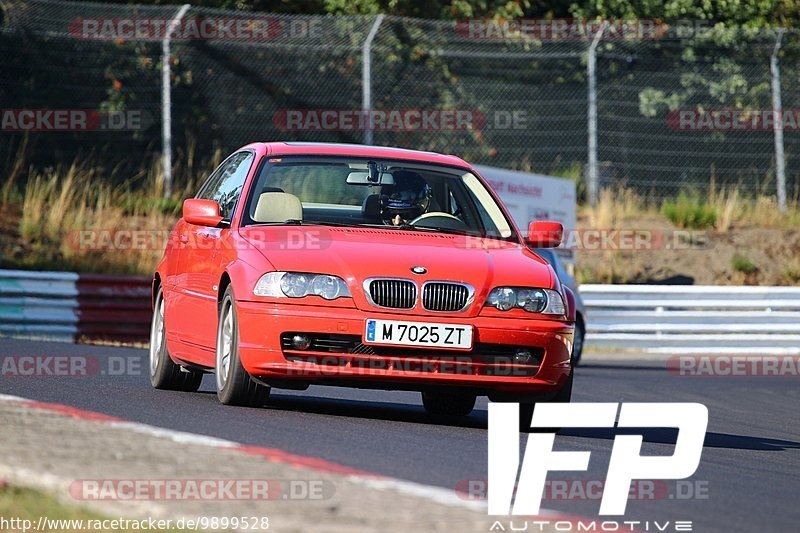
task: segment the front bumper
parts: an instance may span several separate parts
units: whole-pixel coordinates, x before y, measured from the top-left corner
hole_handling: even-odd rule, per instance
[[[440,386],[465,388],[480,394],[508,394],[548,395],[557,392],[566,381],[571,371],[569,362],[574,330],[573,323],[551,320],[489,317],[410,316],[406,314],[369,313],[355,308],[348,308],[238,301],[236,305],[239,325],[239,352],[244,369],[254,377],[267,383],[326,384],[374,388],[424,390]],[[388,354],[306,351],[298,352],[281,345],[281,335],[289,332],[354,337],[363,337],[366,318],[461,324],[471,324],[474,330],[474,352],[408,347]],[[478,363],[481,345],[503,345],[536,349],[542,361],[533,368],[520,365],[495,366]]]

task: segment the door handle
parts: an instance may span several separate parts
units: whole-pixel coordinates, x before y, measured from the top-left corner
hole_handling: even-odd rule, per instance
[[[185,244],[189,242],[189,239],[187,235],[185,234],[181,234],[179,238],[180,242],[180,243]]]

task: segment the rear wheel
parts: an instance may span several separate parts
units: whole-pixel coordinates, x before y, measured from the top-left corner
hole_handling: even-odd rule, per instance
[[[242,366],[238,351],[239,337],[238,323],[232,287],[228,286],[219,307],[219,316],[216,340],[216,384],[218,399],[222,404],[255,407],[263,406],[269,398],[270,388],[255,381]]]
[[[449,392],[422,392],[422,399],[424,407],[427,413],[436,416],[448,416],[461,417],[469,415],[474,408],[476,400],[476,395],[467,393]]]
[[[166,341],[165,326],[165,301],[162,289],[160,286],[156,295],[151,325],[149,355],[149,366],[151,383],[154,388],[158,389],[175,390],[189,392],[197,391],[202,381],[203,374],[199,371],[184,369],[174,363],[168,354]]]

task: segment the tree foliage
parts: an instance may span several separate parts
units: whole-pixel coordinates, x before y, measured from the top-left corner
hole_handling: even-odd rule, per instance
[[[422,18],[452,20],[474,17],[501,18],[530,17],[555,18],[643,18],[673,21],[678,19],[697,20],[736,28],[795,27],[800,19],[800,0],[669,0],[585,0],[579,3],[568,0],[391,0],[194,0],[191,5],[237,10],[303,14],[358,14],[367,15],[381,13]],[[184,4],[186,0],[108,0],[108,3],[175,5]]]

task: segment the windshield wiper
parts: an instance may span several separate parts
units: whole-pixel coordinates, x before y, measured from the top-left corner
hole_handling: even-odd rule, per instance
[[[294,225],[302,225],[302,221],[295,219],[290,219],[280,222],[265,222],[250,224],[247,226],[271,226]]]
[[[468,230],[460,230],[449,228],[432,227],[411,225],[406,223],[398,226],[386,226],[388,227],[400,230],[413,231],[418,231],[442,233],[454,235],[460,235],[478,237],[483,237],[484,235],[479,232]]]
[[[406,224],[396,226],[381,224],[359,223],[351,223],[331,221],[288,219],[282,222],[269,222],[252,224],[252,226],[278,226],[283,225],[306,226],[320,225],[321,226],[344,227],[365,227],[379,229],[389,229],[411,231],[418,231],[432,233],[441,233],[453,235],[471,236],[479,238],[486,237],[485,233],[468,230],[467,231],[448,228],[417,226]]]
[[[282,222],[269,222],[250,224],[250,226],[279,226],[283,225],[306,226],[311,226],[315,225],[339,227],[354,227],[358,226],[371,227],[384,227],[380,225],[357,223],[350,223],[331,221],[303,220],[295,219],[288,219]]]

